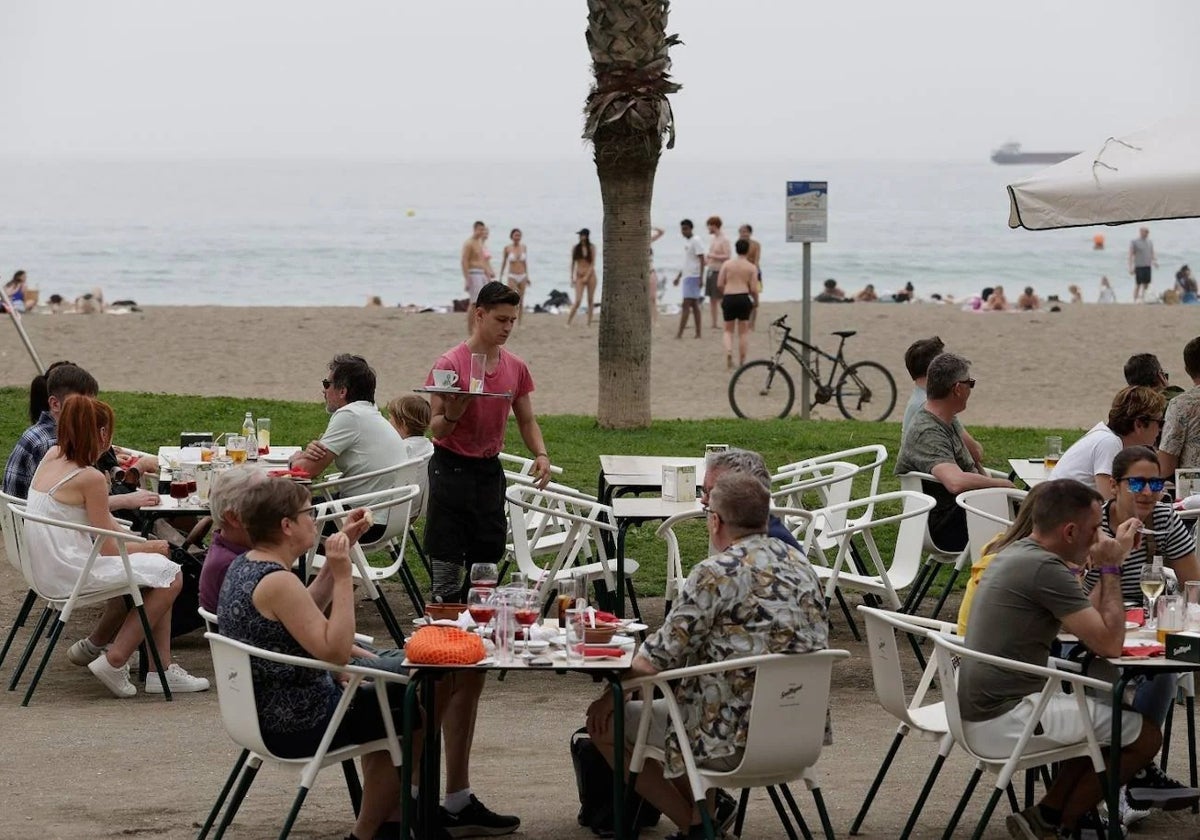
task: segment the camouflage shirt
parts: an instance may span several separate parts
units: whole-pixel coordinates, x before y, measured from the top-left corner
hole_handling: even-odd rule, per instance
[[[771,653],[803,653],[827,648],[828,635],[826,608],[819,579],[800,551],[762,534],[748,536],[693,567],[663,626],[646,640],[639,652],[661,671]],[[732,755],[745,746],[755,675],[749,668],[682,680],[674,689],[698,765]],[[667,730],[665,776],[674,778],[686,772],[675,733]]]

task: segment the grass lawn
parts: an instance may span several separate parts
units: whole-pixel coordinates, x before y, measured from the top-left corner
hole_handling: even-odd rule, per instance
[[[900,436],[900,423],[864,423],[852,421],[801,421],[797,419],[762,421],[723,419],[699,421],[661,420],[644,430],[620,431],[601,429],[590,416],[544,416],[539,419],[552,461],[565,470],[557,480],[587,492],[596,493],[600,454],[703,455],[705,443],[724,443],[761,452],[770,468],[815,455],[880,442],[892,453],[880,483],[880,493],[900,489],[891,471]],[[274,443],[302,445],[320,436],[329,418],[321,404],[227,398],[206,398],[156,394],[107,392],[102,396],[116,410],[116,442],[154,453],[158,446],[177,443],[180,431],[237,431],[246,411],[271,418]],[[972,433],[984,448],[987,466],[1007,471],[1009,458],[1027,457],[1042,452],[1046,435],[1057,434],[1069,443],[1082,434],[1082,430],[984,427],[971,426]],[[655,537],[652,525],[630,529],[627,554],[643,563],[636,580],[639,593],[658,596],[663,593],[665,545]],[[0,454],[6,461],[11,447],[28,424],[26,392],[18,388],[0,389]],[[701,520],[680,535],[684,557],[703,558],[708,544]],[[526,455],[514,423],[510,422],[507,451]],[[886,534],[880,545],[886,559],[892,545]]]

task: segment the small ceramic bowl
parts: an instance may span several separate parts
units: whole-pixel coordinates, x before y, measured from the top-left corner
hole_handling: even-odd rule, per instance
[[[467,611],[467,605],[460,603],[426,603],[426,615],[433,620],[456,620],[462,612]]]
[[[596,627],[584,627],[584,638],[585,644],[602,645],[610,643],[617,629],[617,625],[597,623]]]

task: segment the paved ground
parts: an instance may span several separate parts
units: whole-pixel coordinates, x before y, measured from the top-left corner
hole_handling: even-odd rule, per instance
[[[222,729],[215,693],[182,696],[172,703],[141,695],[131,700],[116,701],[87,673],[68,664],[64,649],[49,669],[29,709],[19,707],[19,694],[0,695],[0,722],[5,770],[0,775],[0,838],[109,838],[143,836],[175,840],[193,837],[238,753]],[[490,682],[481,709],[474,756],[473,787],[491,806],[521,815],[525,838],[585,838],[592,835],[576,825],[577,800],[567,744],[598,688],[581,677],[537,673]],[[839,623],[833,629],[833,645],[850,649],[853,658],[836,666],[832,702],[836,742],[825,751],[817,773],[838,835],[844,836],[894,733],[895,724],[876,704],[866,652]],[[864,827],[863,838],[896,838],[935,754],[934,744],[915,740],[905,745]],[[274,838],[294,792],[295,777],[281,770],[264,769],[229,835],[233,838]],[[342,837],[350,826],[349,805],[337,770],[320,777],[291,836],[299,839]],[[948,761],[915,837],[937,838],[972,767],[958,752]],[[1138,836],[1200,837],[1200,818],[1186,813],[1157,815],[1139,825]],[[784,837],[765,795],[754,795],[744,838]],[[6,631],[25,591],[9,563],[0,562],[0,616]],[[192,672],[212,676],[204,640],[195,634],[177,644],[177,658]],[[81,613],[64,634],[66,644],[82,635],[94,614]],[[360,627],[366,632],[383,632],[372,607],[360,606]],[[1181,768],[1186,749],[1181,726],[1175,739],[1175,769]],[[804,814],[817,824],[810,796],[796,789]],[[995,818],[984,837],[1006,837],[1002,819]],[[986,794],[980,792],[967,816],[972,827]],[[661,837],[671,831],[665,823],[642,836]],[[662,603],[651,600],[647,611],[661,616]],[[13,665],[10,659],[2,673],[6,684]],[[400,608],[402,596],[397,589],[392,602]]]

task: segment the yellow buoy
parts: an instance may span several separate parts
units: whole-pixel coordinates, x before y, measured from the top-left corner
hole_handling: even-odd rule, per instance
[[[415,210],[409,208],[406,212],[406,216],[410,217],[414,217],[415,215]]]

